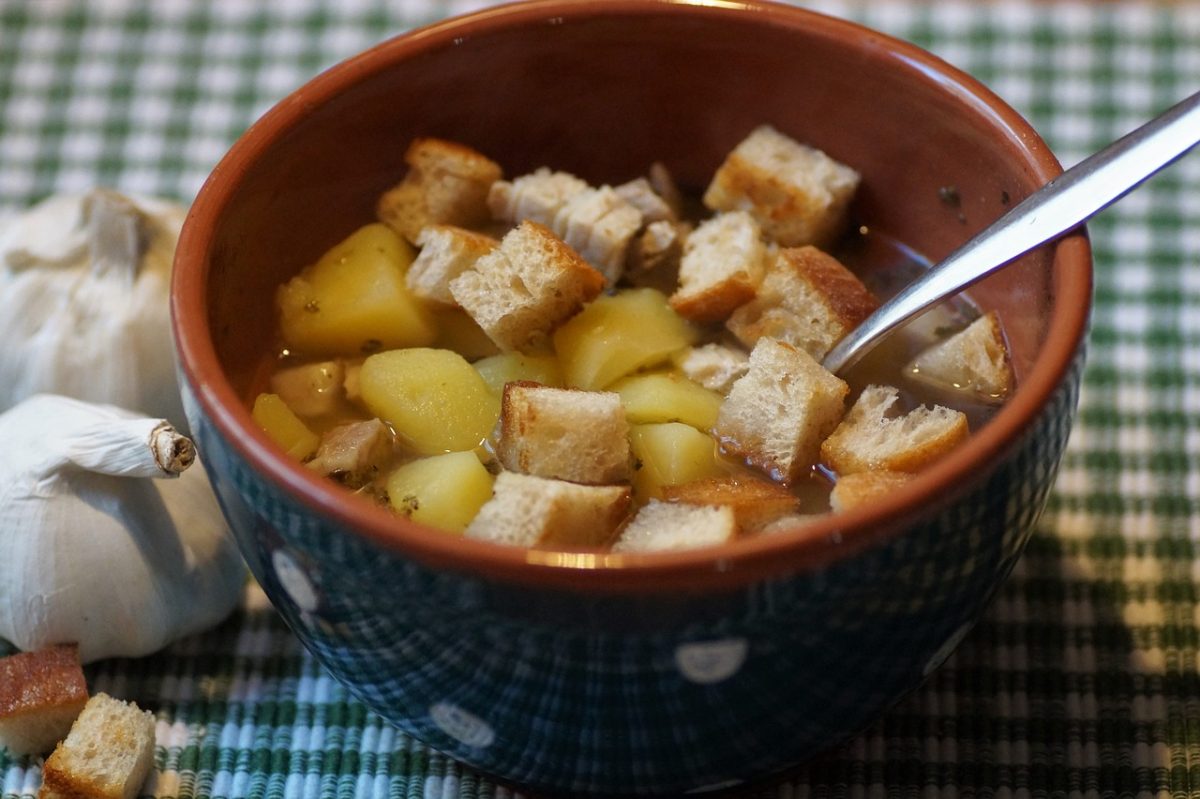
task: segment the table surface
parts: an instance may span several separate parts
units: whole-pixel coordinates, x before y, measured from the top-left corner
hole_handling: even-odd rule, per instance
[[[1078,421],[1049,506],[1023,558],[981,623],[926,685],[855,740],[820,758],[761,796],[945,796],[1056,797],[1200,795],[1200,172],[1200,154],[1192,154],[1091,223],[1097,270],[1095,315]],[[318,71],[390,35],[478,5],[427,0],[289,0],[285,2],[86,2],[0,0],[0,212],[12,212],[48,194],[104,186],[189,201],[230,142],[270,105]],[[159,797],[508,796],[513,793],[399,734],[353,699],[308,656],[253,587],[239,613],[218,628],[145,659],[101,662],[87,669],[91,688],[134,700],[158,715],[156,770],[145,791]],[[912,4],[898,1],[871,5],[822,3],[819,7],[919,43],[982,79],[1029,118],[1068,166],[1200,86],[1200,4]],[[37,793],[39,763],[0,752],[0,790],[5,798]]]

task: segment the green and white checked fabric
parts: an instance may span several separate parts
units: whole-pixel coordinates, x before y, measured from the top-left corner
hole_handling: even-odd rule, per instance
[[[1026,553],[986,617],[925,686],[859,737],[758,795],[786,797],[1200,797],[1200,154],[1192,154],[1091,224],[1098,269],[1094,327],[1078,422],[1048,511]],[[0,213],[13,212],[48,194],[101,185],[188,201],[234,137],[275,101],[321,69],[396,32],[480,5],[429,0],[244,2],[0,0]],[[514,795],[394,731],[355,701],[306,655],[254,588],[241,612],[219,628],[147,659],[98,663],[87,671],[93,689],[136,700],[158,716],[157,772],[146,789],[159,797],[498,797]],[[1068,165],[1200,87],[1200,4],[893,3],[871,5],[821,3],[819,7],[917,42],[981,78],[1031,119]],[[37,793],[38,762],[0,754],[0,791],[5,799]]]

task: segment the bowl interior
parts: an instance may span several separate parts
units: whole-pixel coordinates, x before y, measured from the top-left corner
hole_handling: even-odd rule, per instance
[[[538,3],[493,10],[400,37],[335,68],[293,94],[249,131],[218,168],[198,200],[181,244],[175,302],[185,373],[213,389],[206,394],[243,439],[262,442],[239,401],[248,400],[275,341],[273,299],[276,287],[353,229],[372,219],[376,197],[402,177],[404,147],[415,136],[437,136],[468,143],[502,164],[510,177],[546,165],[576,173],[592,182],[616,183],[644,174],[651,161],[662,161],[685,188],[702,189],[727,152],[755,126],[766,122],[858,169],[865,176],[854,212],[859,221],[899,239],[936,261],[1057,172],[1057,162],[1023,121],[978,84],[917,49],[849,24],[785,7],[630,2]],[[1055,325],[1064,330],[1053,370],[1044,374],[1044,395],[1059,377],[1082,329],[1082,311],[1056,322],[1056,296],[1086,293],[1086,280],[1068,277],[1087,263],[1086,246],[1067,253],[1044,249],[977,286],[973,294],[981,306],[1001,312],[1021,381],[1029,379]],[[260,455],[275,473],[307,480],[280,456]],[[1009,435],[1035,410],[1036,398],[1010,414]],[[955,453],[961,465],[984,455]],[[412,526],[394,520],[399,536]]]

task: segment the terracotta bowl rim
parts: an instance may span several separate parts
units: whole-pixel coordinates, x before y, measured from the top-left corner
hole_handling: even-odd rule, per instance
[[[1045,344],[1018,390],[992,419],[959,448],[888,497],[853,511],[817,519],[793,531],[742,540],[717,547],[670,553],[622,554],[529,550],[450,536],[399,518],[364,501],[349,501],[344,490],[292,461],[270,443],[223,374],[207,326],[206,280],[216,224],[245,174],[258,157],[316,107],[349,86],[414,55],[453,43],[456,38],[519,26],[618,14],[674,14],[705,18],[727,15],[843,42],[848,46],[884,54],[917,68],[1023,145],[1027,167],[1046,182],[1062,170],[1046,144],[1022,117],[977,80],[914,45],[854,23],[796,7],[755,0],[598,0],[586,3],[557,0],[534,0],[484,9],[400,34],[330,68],[284,98],[243,134],[214,169],[190,209],[178,246],[171,290],[172,321],[180,369],[203,414],[253,470],[299,504],[374,545],[415,559],[428,566],[513,583],[589,593],[646,593],[730,589],[770,577],[809,571],[849,557],[943,507],[975,483],[962,475],[983,475],[1011,449],[1066,379],[1085,336],[1091,304],[1092,261],[1086,234],[1081,230],[1054,244],[1054,304]]]

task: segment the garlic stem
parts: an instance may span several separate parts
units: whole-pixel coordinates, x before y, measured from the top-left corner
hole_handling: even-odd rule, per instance
[[[181,434],[169,423],[164,420],[152,431],[150,445],[157,463],[162,471],[172,476],[176,476],[186,470],[195,460],[195,450],[192,440]]]
[[[58,454],[68,462],[89,471],[121,477],[165,478],[176,477],[190,466],[196,457],[193,443],[164,420],[148,418],[118,418],[89,420],[64,433],[59,440],[63,450]]]

